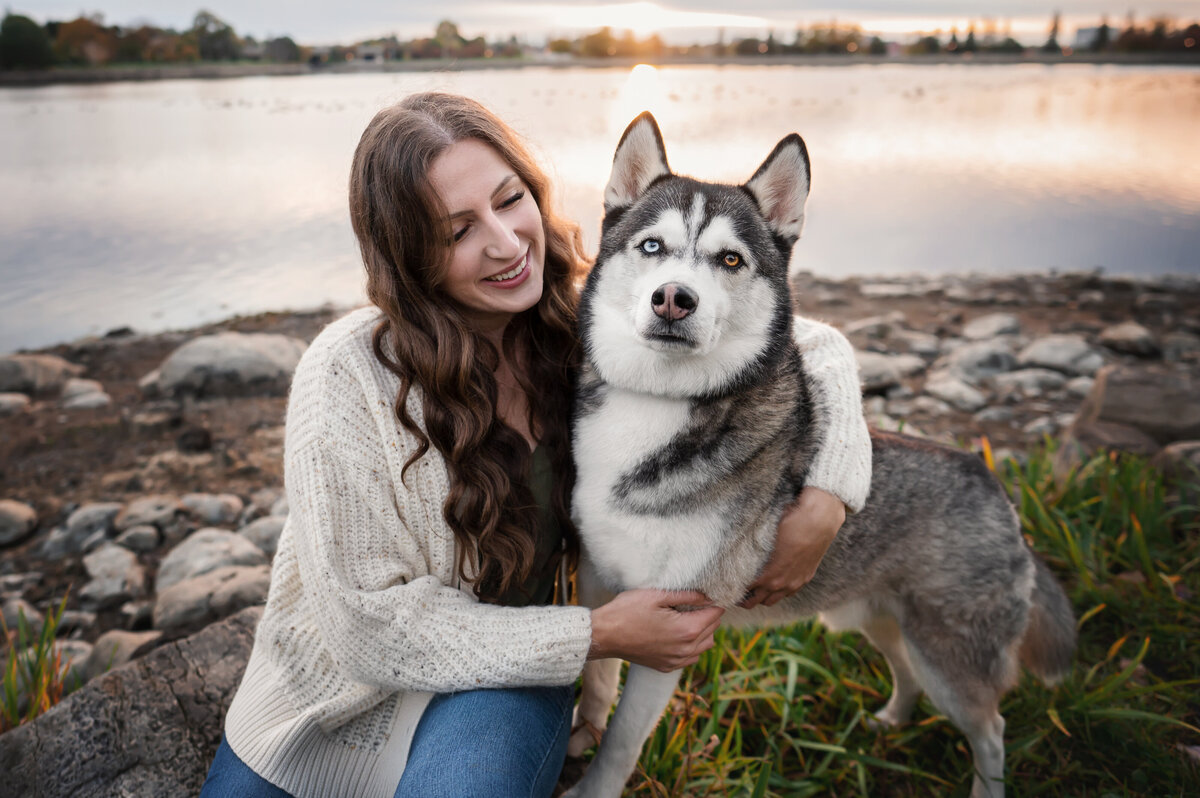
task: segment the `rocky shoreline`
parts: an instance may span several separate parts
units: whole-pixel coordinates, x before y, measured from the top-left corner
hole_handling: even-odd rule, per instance
[[[180,639],[205,628],[210,650],[221,650],[224,629],[240,644],[174,686],[176,703],[230,695],[244,665],[246,612],[265,601],[272,555],[288,511],[282,488],[283,423],[290,375],[308,342],[343,310],[244,316],[186,332],[140,335],[127,330],[0,359],[0,602],[10,628],[19,612],[38,617],[67,594],[67,609],[59,628],[62,651],[85,688],[41,720],[0,736],[0,762],[36,769],[34,726],[60,727],[70,715],[85,724],[106,690],[136,691],[129,680],[167,678],[146,665],[156,654],[164,662],[192,643]],[[825,279],[803,274],[794,281],[797,311],[839,326],[857,348],[868,418],[873,425],[976,448],[984,435],[996,451],[1018,457],[1049,434],[1071,443],[1062,451],[1116,449],[1157,457],[1166,469],[1200,459],[1200,278],[1125,280],[1096,274]],[[89,793],[42,783],[38,794],[109,794],[118,782],[132,794],[162,782],[162,762],[174,761],[180,784],[191,785],[219,739],[221,708],[208,707],[208,727],[182,729],[191,751],[174,759],[133,756],[116,740],[112,778],[88,771]],[[130,701],[129,712],[155,711]]]

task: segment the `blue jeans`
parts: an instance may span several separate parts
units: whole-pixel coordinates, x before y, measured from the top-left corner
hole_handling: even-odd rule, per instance
[[[411,744],[407,763],[395,794],[396,798],[548,798],[554,789],[565,758],[573,701],[573,687],[479,690],[435,695],[423,714]],[[292,798],[288,793],[266,781],[240,760],[223,738],[201,792],[201,798]]]

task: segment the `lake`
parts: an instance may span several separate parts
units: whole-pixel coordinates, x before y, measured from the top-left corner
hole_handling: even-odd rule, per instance
[[[126,325],[142,331],[187,327],[240,313],[358,303],[364,299],[360,260],[348,221],[346,184],[353,148],[374,111],[414,90],[441,89],[482,99],[528,137],[556,180],[559,204],[580,224],[593,251],[598,239],[601,197],[618,135],[637,113],[650,108],[662,127],[672,167],[678,172],[742,183],[781,137],[794,130],[806,138],[814,178],[804,235],[792,267],[824,276],[1105,269],[1110,274],[1155,275],[1200,272],[1200,70],[1174,67],[1063,66],[859,65],[839,67],[729,66],[616,69],[524,69],[432,73],[370,73],[0,89],[0,351],[41,346]]]

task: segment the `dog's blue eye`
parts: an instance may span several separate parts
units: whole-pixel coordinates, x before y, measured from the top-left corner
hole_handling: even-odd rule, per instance
[[[651,238],[644,241],[639,245],[639,249],[647,254],[656,254],[661,251],[662,246],[661,242],[656,239]]]

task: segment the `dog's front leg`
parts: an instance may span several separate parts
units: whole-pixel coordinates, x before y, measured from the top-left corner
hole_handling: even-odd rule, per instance
[[[578,757],[587,749],[598,743],[597,735],[603,732],[607,725],[609,713],[617,696],[621,660],[616,658],[588,661],[583,668],[581,693],[573,718],[572,732],[568,745],[568,755]],[[580,604],[595,609],[613,598],[613,593],[602,585],[586,557],[581,563],[577,577]]]
[[[680,670],[665,673],[636,664],[630,664],[625,687],[615,713],[596,755],[581,780],[564,798],[618,798],[627,780],[634,770],[644,742],[653,730],[672,695],[680,675]]]

